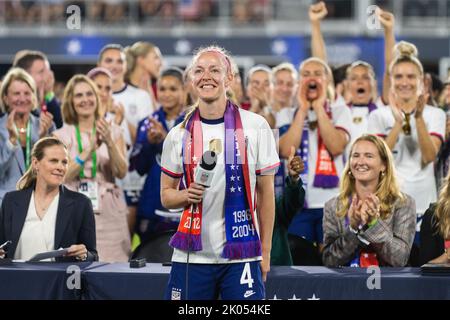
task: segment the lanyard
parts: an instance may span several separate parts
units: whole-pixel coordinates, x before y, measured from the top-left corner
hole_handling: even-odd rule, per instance
[[[31,128],[30,121],[29,119],[27,123],[26,136],[26,145],[25,164],[26,170],[28,169],[30,165],[31,155]],[[16,125],[17,124],[14,124],[16,132],[18,137],[20,137],[20,133]]]
[[[91,177],[93,180],[96,176],[97,166],[97,157],[95,149],[92,153],[92,166]],[[78,150],[80,154],[83,152],[82,142],[81,137],[80,130],[78,125],[75,125],[77,142],[78,142]],[[80,177],[81,179],[85,178],[84,170],[83,166],[80,171]],[[96,127],[94,124],[92,135],[93,133],[93,138],[96,134]]]

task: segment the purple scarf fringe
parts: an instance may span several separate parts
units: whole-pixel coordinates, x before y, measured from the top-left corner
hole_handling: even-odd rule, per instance
[[[257,257],[262,255],[261,250],[261,244],[259,240],[243,242],[233,242],[227,241],[224,248],[222,255],[223,258],[234,259],[243,259]]]
[[[169,244],[171,247],[179,249],[185,251],[202,251],[201,235],[186,234],[181,232],[177,231],[172,237],[169,242]]]

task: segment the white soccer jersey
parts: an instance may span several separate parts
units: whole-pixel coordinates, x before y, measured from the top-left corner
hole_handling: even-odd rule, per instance
[[[336,196],[339,192],[339,187],[326,189],[322,188],[318,188],[313,186],[317,162],[318,150],[318,129],[312,130],[309,127],[308,131],[309,137],[308,164],[308,173],[306,193],[306,197],[308,208],[312,209],[323,208],[326,201]],[[351,113],[347,105],[333,103],[331,107],[332,121],[335,127],[346,132],[350,141],[351,117]],[[334,157],[334,161],[339,178],[344,170],[345,163],[344,154]]]
[[[125,111],[125,117],[126,121],[123,121],[121,125],[124,131],[124,136],[125,142],[129,148],[127,154],[129,158],[133,144],[127,122],[131,123],[135,128],[141,120],[151,115],[154,111],[154,107],[150,96],[146,91],[128,84],[121,90],[113,93],[114,101],[123,104]],[[128,172],[124,179],[117,181],[117,184],[125,190],[130,190],[137,191],[141,191],[145,182],[146,176],[141,176],[135,171]]]
[[[190,263],[232,263],[256,260],[261,258],[253,258],[241,260],[229,260],[221,257],[226,240],[224,210],[226,179],[224,163],[224,152],[221,152],[218,156],[215,172],[211,186],[205,191],[203,199],[203,210],[201,232],[203,250],[198,252],[190,252]],[[253,200],[255,196],[256,179],[258,174],[267,175],[273,175],[278,167],[279,161],[275,140],[268,124],[263,117],[239,108],[245,137],[248,142],[247,152],[248,156],[251,192]],[[179,177],[183,176],[182,157],[182,145],[184,129],[181,129],[181,125],[177,125],[169,133],[165,140],[161,163],[163,171],[173,177]],[[204,151],[209,150],[209,142],[214,139],[219,139],[224,151],[225,126],[223,121],[212,121],[202,120],[203,146]],[[175,249],[172,261],[185,263],[187,258],[187,252]],[[258,221],[255,222],[258,230]]]
[[[368,106],[359,106],[351,105],[350,109],[352,116],[352,121],[350,135],[351,135],[351,139],[350,143],[346,146],[346,160],[348,161],[350,157],[350,153],[351,147],[356,140],[363,135],[369,133],[369,124],[368,120],[370,111]],[[376,104],[377,108],[384,107],[380,99]]]
[[[422,165],[422,155],[420,150],[415,119],[413,114],[410,118],[411,131],[411,135],[407,136],[402,131],[392,152],[394,157],[397,174],[402,191],[410,195],[415,199],[417,211],[419,215],[423,214],[429,206],[429,204],[437,200],[437,194],[433,163],[430,163],[424,167]],[[369,132],[380,136],[385,137],[389,134],[395,124],[395,120],[390,107],[381,107],[370,114],[369,121]],[[428,105],[424,107],[423,116],[427,128],[430,134],[438,137],[442,140],[445,135],[445,127],[446,117],[444,112],[437,108]]]
[[[116,102],[120,102],[124,106],[125,112],[125,116],[128,122],[130,122],[133,126],[137,127],[138,123],[143,119],[151,115],[155,110],[151,99],[149,94],[145,91],[139,88],[133,86],[128,84],[120,91],[113,93],[113,97]]]

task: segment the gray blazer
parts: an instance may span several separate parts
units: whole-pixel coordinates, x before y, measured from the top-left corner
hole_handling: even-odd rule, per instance
[[[394,206],[391,213],[386,220],[379,220],[376,224],[358,235],[369,242],[371,247],[377,255],[379,259],[380,265],[396,267],[401,267],[407,264],[415,234],[416,222],[416,212],[415,201],[409,196],[404,193],[405,201],[402,205],[398,200]],[[360,240],[357,235],[350,230],[345,221],[345,217],[341,218],[337,217],[336,213],[338,198],[336,197],[326,203],[324,209],[323,223],[324,237],[323,264],[329,267],[345,266],[351,262],[360,249],[366,246]]]
[[[16,190],[16,184],[26,170],[25,165],[25,158],[22,149],[19,145],[12,146],[9,140],[9,134],[6,127],[8,116],[8,114],[5,114],[0,117],[0,205],[6,192],[12,191]],[[39,139],[39,118],[30,113],[31,129],[31,137],[32,147]],[[54,123],[49,132],[49,133],[55,130]]]

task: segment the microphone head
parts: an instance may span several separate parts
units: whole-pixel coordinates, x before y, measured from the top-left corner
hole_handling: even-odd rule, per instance
[[[216,165],[217,161],[217,156],[215,152],[213,151],[207,151],[203,153],[202,158],[200,164],[200,166],[202,169],[210,171],[214,169]]]

